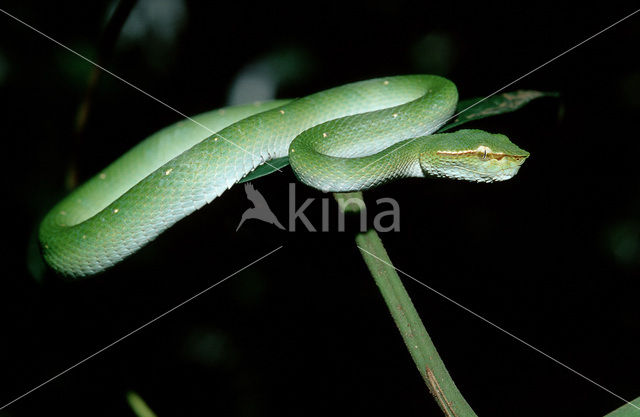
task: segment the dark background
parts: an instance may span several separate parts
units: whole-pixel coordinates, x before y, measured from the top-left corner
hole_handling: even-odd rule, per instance
[[[181,117],[109,75],[100,77],[81,143],[73,140],[74,119],[92,69],[88,63],[0,13],[0,82],[3,200],[2,274],[0,291],[0,404],[7,402],[282,244],[275,254],[0,412],[2,416],[62,415],[132,415],[124,396],[129,389],[138,392],[159,416],[376,415],[402,416],[439,415],[353,242],[353,233],[284,232],[253,220],[234,233],[241,213],[250,206],[239,186],[169,230],[137,254],[96,278],[73,283],[59,279],[39,262],[35,234],[38,221],[67,190],[66,177],[75,159],[79,180],[88,178],[144,137]],[[468,125],[506,134],[532,155],[515,179],[499,184],[470,184],[452,181],[406,180],[367,193],[370,206],[380,197],[394,197],[401,206],[401,231],[382,236],[396,266],[630,401],[640,395],[638,342],[640,315],[638,307],[640,238],[637,122],[640,109],[640,70],[637,51],[640,27],[638,14],[510,87],[560,92],[561,99],[542,99],[517,112]],[[106,67],[187,115],[226,105],[240,74],[270,74],[277,82],[277,97],[296,97],[352,81],[394,74],[437,73],[454,80],[462,98],[487,95],[633,11],[632,7],[607,2],[578,8],[558,2],[500,3],[412,2],[204,2],[157,0],[132,13]],[[405,283],[452,376],[476,412],[482,416],[603,415],[622,404],[620,400],[408,279]],[[112,2],[57,2],[3,2],[3,8],[59,41],[95,60]],[[288,184],[296,179],[288,169],[254,182],[279,217],[286,218]],[[297,205],[321,192],[298,185]],[[319,222],[320,201],[313,203],[309,216]]]

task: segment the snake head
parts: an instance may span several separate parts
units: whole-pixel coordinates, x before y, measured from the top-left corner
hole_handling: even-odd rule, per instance
[[[453,133],[439,134],[428,136],[424,146],[420,153],[420,165],[425,175],[480,182],[490,182],[507,180],[513,177],[530,154],[514,144],[504,135],[488,133],[480,130],[461,130]]]

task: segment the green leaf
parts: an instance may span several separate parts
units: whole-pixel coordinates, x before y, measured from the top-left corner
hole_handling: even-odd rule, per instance
[[[626,404],[606,415],[603,417],[633,417],[640,416],[640,396],[634,400]]]
[[[253,171],[240,180],[239,183],[247,182],[270,174],[280,169],[289,165],[289,157],[282,157],[270,161],[259,166]]]
[[[437,133],[440,133],[468,122],[505,113],[512,112],[519,109],[531,101],[543,97],[558,97],[560,94],[553,92],[543,92],[531,90],[518,90],[518,91],[502,93],[485,99],[479,97],[460,101],[457,106],[456,111],[456,116],[452,121],[441,128]]]

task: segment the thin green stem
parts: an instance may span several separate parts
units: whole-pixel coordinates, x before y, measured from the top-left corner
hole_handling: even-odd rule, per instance
[[[98,65],[92,67],[87,84],[84,96],[77,110],[73,135],[73,145],[70,149],[75,150],[69,163],[65,182],[67,189],[71,190],[77,187],[78,183],[78,168],[77,153],[84,141],[84,134],[92,104],[96,93],[97,87],[102,71],[101,67],[106,66],[112,56],[117,40],[126,21],[137,0],[120,0],[106,25],[101,37],[97,50],[98,54],[96,60]]]
[[[371,229],[356,236],[356,244],[378,287],[413,359],[425,383],[446,416],[451,417],[476,417],[476,415],[459,391],[447,370],[423,324],[388,255],[376,230]],[[341,201],[345,201],[345,196],[336,194],[336,198],[339,202],[341,209],[347,211]],[[362,198],[361,193],[351,193],[347,198]]]
[[[127,401],[132,410],[137,417],[157,417],[155,413],[151,410],[147,404],[137,393],[133,391],[129,391],[126,396]]]
[[[358,234],[355,239],[362,256],[372,275],[403,338],[404,342],[429,390],[447,417],[476,417],[476,415],[459,391],[447,370],[423,324],[387,253],[379,236],[375,230],[370,229],[365,232]],[[357,213],[365,206],[360,192],[352,193],[334,194],[341,210],[348,213]],[[603,417],[640,417],[640,396],[630,403],[626,404]]]

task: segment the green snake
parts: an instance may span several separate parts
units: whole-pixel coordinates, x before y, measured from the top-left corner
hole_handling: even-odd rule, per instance
[[[529,154],[511,142],[506,136],[477,130],[462,130],[452,133],[432,134],[452,116],[458,100],[457,89],[451,81],[435,75],[412,75],[381,78],[348,84],[293,100],[284,100],[226,108],[202,114],[177,123],[155,133],[129,151],[58,203],[43,219],[39,231],[43,256],[51,267],[64,275],[78,277],[95,274],[115,264],[136,251],[178,221],[216,198],[259,166],[273,159],[288,156],[295,175],[304,183],[326,192],[342,192],[368,189],[397,178],[410,177],[444,177],[482,182],[502,181],[513,177]]]

